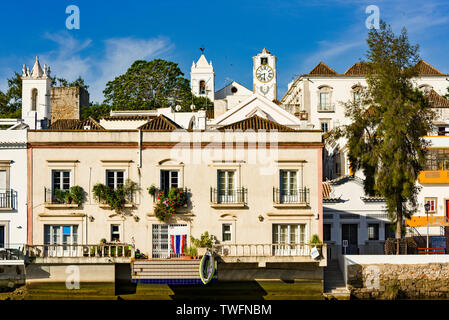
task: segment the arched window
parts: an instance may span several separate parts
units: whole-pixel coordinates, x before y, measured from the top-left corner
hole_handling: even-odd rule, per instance
[[[206,85],[204,80],[201,80],[199,83],[199,94],[206,94]]]
[[[353,100],[354,104],[356,102],[360,102],[361,96],[361,95],[363,89],[361,85],[354,85],[352,88],[352,92]]]
[[[329,86],[325,85],[318,87],[318,102],[319,100],[318,107],[318,111],[325,112],[330,112],[334,111],[334,110],[332,102],[332,88]]]
[[[38,90],[36,89],[32,89],[31,96],[32,94],[31,101],[31,111],[37,111],[38,101]]]

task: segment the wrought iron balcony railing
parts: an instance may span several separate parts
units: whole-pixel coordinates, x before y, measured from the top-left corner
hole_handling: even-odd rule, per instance
[[[17,192],[13,190],[0,190],[0,209],[14,209],[16,208]]]
[[[282,203],[291,204],[301,204],[299,203],[309,204],[310,200],[310,189],[305,187],[297,189],[289,190],[285,190],[273,187],[273,202],[277,204],[284,204]]]
[[[221,190],[216,188],[210,187],[210,202],[214,204],[243,204],[247,203],[247,188],[238,188],[230,190]]]

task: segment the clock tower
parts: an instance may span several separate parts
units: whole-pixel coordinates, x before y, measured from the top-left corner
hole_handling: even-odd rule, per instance
[[[276,64],[277,58],[270,53],[265,47],[261,53],[253,57],[253,92],[261,95],[265,97],[271,101],[277,99],[277,79]]]

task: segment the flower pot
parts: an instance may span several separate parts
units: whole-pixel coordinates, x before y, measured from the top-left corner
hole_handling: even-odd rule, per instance
[[[190,260],[194,258],[191,256],[187,256],[189,255],[185,256],[184,255],[183,259],[188,260]]]

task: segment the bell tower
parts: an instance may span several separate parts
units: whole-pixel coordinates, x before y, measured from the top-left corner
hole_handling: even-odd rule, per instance
[[[202,48],[202,53],[198,61],[193,63],[191,69],[191,88],[192,92],[195,96],[202,97],[200,96],[208,97],[214,103],[215,89],[214,85],[215,79],[214,70],[212,65],[212,61],[208,63]]]
[[[44,69],[41,68],[38,57],[37,57],[31,73],[29,68],[24,63],[22,71],[22,117],[25,123],[32,129],[43,129],[48,127],[50,118],[50,100],[51,88],[50,67],[44,64]]]
[[[273,55],[265,48],[259,54],[253,57],[253,92],[261,95],[271,101],[277,99],[277,77],[276,64],[277,58]]]

